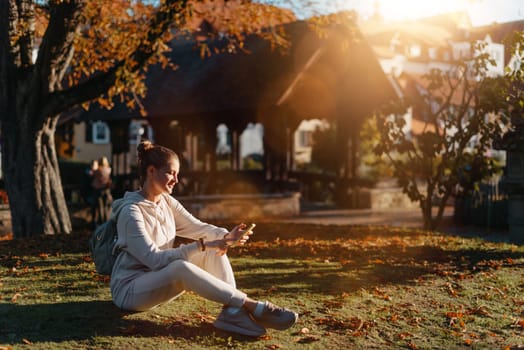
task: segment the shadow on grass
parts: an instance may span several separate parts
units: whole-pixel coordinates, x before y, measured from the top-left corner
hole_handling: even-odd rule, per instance
[[[247,259],[242,263],[240,271],[257,270],[261,273],[240,273],[237,279],[238,285],[244,288],[270,292],[277,290],[281,293],[292,295],[306,291],[333,295],[365,289],[379,287],[385,284],[413,284],[419,279],[434,275],[446,276],[473,275],[487,270],[513,267],[522,268],[524,264],[514,262],[524,257],[524,251],[485,249],[468,249],[446,250],[436,246],[417,246],[413,247],[399,246],[361,248],[330,245],[323,247],[321,243],[317,243],[315,256],[311,254],[311,247],[306,245],[285,246],[281,243],[273,245],[259,246],[253,249],[245,247],[243,253],[238,253],[238,257],[247,258],[246,255],[254,255],[253,259]]]
[[[264,271],[256,274],[245,273],[237,276],[238,286],[256,290],[269,290],[276,286],[282,292],[292,293],[307,290],[312,292],[332,293],[349,292],[364,288],[379,286],[385,283],[399,284],[410,283],[420,277],[430,274],[477,273],[484,270],[512,265],[511,261],[524,258],[523,249],[504,248],[500,246],[484,246],[455,248],[441,245],[439,239],[426,244],[424,237],[434,237],[427,232],[418,230],[391,228],[305,224],[260,223],[250,243],[244,247],[235,248],[229,252],[230,257],[247,258],[236,269]],[[87,240],[91,231],[85,230],[68,236],[40,237],[24,240],[0,242],[0,265],[8,267],[15,266],[20,256],[47,254],[51,257],[41,261],[33,261],[30,265],[42,268],[55,265],[59,259],[61,264],[81,266],[82,258],[76,255],[63,260],[62,254],[77,253],[88,255]],[[59,269],[55,268],[48,274],[53,277]],[[217,223],[225,227],[232,227],[232,223]],[[443,242],[451,237],[441,235]]]
[[[87,302],[75,302],[25,305],[17,304],[6,304],[0,305],[1,313],[6,316],[0,322],[2,331],[1,333],[0,342],[18,342],[25,338],[32,342],[59,341],[74,339],[87,339],[97,335],[117,334],[122,321],[123,314],[109,301],[89,301]]]
[[[215,329],[209,321],[193,325],[189,322],[148,320],[146,315],[143,319],[126,318],[133,313],[121,311],[110,301],[87,301],[83,302],[75,302],[25,305],[13,304],[0,304],[0,344],[11,343],[19,343],[26,339],[33,343],[44,342],[59,342],[71,340],[84,341],[100,336],[169,337],[191,339],[213,335],[240,339],[244,342],[257,340],[252,338],[229,334]]]
[[[473,274],[492,269],[523,267],[524,250],[500,245],[472,244],[468,246],[457,240],[446,246],[446,236],[426,242],[426,236],[435,238],[426,232],[416,230],[386,229],[346,226],[327,226],[307,224],[265,224],[259,226],[249,245],[231,250],[229,255],[235,259],[243,259],[241,263],[234,267],[237,272],[237,283],[240,288],[254,290],[254,295],[267,295],[273,293],[290,297],[312,293],[323,295],[332,295],[364,289],[379,288],[385,284],[410,284],[421,278],[432,275],[451,276],[458,274]],[[71,339],[90,339],[96,336],[122,336],[131,333],[141,336],[172,336],[190,339],[200,336],[207,336],[216,332],[209,322],[200,324],[177,322],[175,327],[169,327],[154,320],[128,318],[109,301],[93,301],[52,304],[0,304],[0,342],[18,342],[24,338],[34,341],[57,341]],[[61,279],[60,289],[44,289],[45,294],[66,293],[81,290],[83,296],[89,296],[94,287],[90,285],[78,285],[74,278],[70,281],[57,265],[63,264],[85,268],[93,268],[83,263],[82,255],[88,255],[87,239],[90,232],[86,231],[67,236],[45,237],[5,242],[0,242],[0,264],[7,268],[16,266],[21,256],[38,256],[43,253],[50,256],[43,260],[34,259],[26,265],[30,268],[36,266],[48,277]]]
[[[80,254],[89,255],[88,239],[91,233],[89,230],[82,230],[69,235],[50,235],[16,239],[12,240],[0,241],[0,263],[4,266],[9,266],[13,264],[23,256],[34,256],[59,257],[63,254]],[[54,261],[45,259],[41,261],[41,266],[49,265]],[[80,262],[81,258],[76,261]]]
[[[278,237],[282,240],[293,239],[299,237],[305,240],[324,240],[351,239],[355,240],[372,238],[389,238],[393,234],[398,237],[407,237],[427,234],[427,232],[420,230],[385,227],[372,227],[353,225],[328,225],[269,222],[260,222],[251,241],[271,241]],[[0,258],[18,255],[36,255],[43,252],[50,255],[77,253],[89,254],[88,240],[92,230],[85,228],[80,228],[70,235],[54,235],[34,237],[9,241],[0,241]],[[232,228],[238,223],[228,222],[214,222],[214,224],[228,228]],[[488,233],[483,239],[500,243],[501,239],[492,239]],[[177,237],[177,241],[184,243],[185,239]],[[471,238],[472,234],[464,237]]]

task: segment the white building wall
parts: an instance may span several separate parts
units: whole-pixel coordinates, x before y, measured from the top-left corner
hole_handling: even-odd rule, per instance
[[[260,123],[255,124],[249,123],[245,130],[242,133],[240,137],[240,151],[241,159],[252,154],[257,154],[264,155],[263,136],[264,132],[263,127]]]
[[[326,121],[317,119],[313,119],[309,120],[302,120],[297,128],[294,133],[294,159],[296,164],[303,164],[311,162],[312,144],[312,136],[315,131],[319,128],[325,127],[328,123]]]
[[[85,141],[86,127],[86,123],[74,123],[75,147],[75,160],[82,162],[89,162],[94,159],[98,159],[104,156],[111,160],[111,153],[112,149],[110,139],[109,142],[104,144],[100,144],[90,143]]]

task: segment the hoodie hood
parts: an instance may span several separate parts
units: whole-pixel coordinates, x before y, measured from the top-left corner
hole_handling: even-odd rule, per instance
[[[133,191],[131,192],[127,191],[122,198],[113,201],[111,215],[111,219],[116,218],[116,217],[125,205],[132,204],[136,204],[145,207],[149,206],[154,207],[154,203],[151,202],[145,199],[142,195],[137,192],[139,191]]]

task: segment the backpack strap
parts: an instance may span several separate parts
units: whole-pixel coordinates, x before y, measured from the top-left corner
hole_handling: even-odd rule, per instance
[[[117,227],[118,217],[122,210],[126,207],[130,205],[138,203],[136,201],[136,200],[127,199],[123,199],[125,200],[113,214],[112,212],[109,220],[113,222],[115,229],[118,238],[122,237],[124,239],[125,235],[118,235],[118,232],[116,228]],[[113,252],[111,253],[115,254],[118,250],[122,250],[121,249],[116,243],[113,248]]]

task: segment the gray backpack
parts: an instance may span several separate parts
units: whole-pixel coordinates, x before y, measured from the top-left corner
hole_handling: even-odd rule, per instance
[[[121,205],[118,211],[115,215],[111,215],[110,219],[95,229],[89,239],[89,246],[92,258],[95,264],[97,273],[104,275],[111,275],[113,267],[120,250],[115,247],[118,239],[117,228],[117,219],[119,214],[123,207],[134,202],[135,201],[128,201],[128,203]]]
[[[89,238],[89,245],[93,261],[94,261],[97,273],[104,275],[111,275],[114,264],[118,255],[119,251],[116,251],[116,243],[118,238],[116,221],[112,218],[96,228]]]

